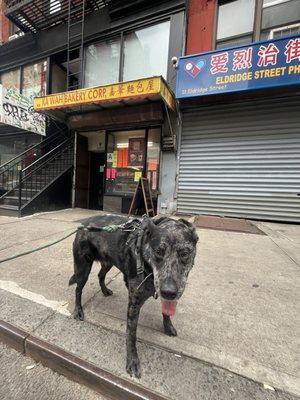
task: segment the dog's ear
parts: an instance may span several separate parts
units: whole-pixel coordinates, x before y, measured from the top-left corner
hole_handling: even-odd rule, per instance
[[[155,218],[151,221],[153,221],[155,225],[159,225],[160,223],[169,219],[168,217],[162,216],[164,217]]]
[[[153,219],[149,218],[145,218],[142,224],[141,228],[142,228],[144,233],[143,234],[144,240],[150,242],[152,247],[156,248],[159,245],[160,241],[161,234],[160,233],[160,228],[155,224]]]
[[[191,237],[195,244],[198,242],[199,238],[196,232],[195,226],[193,224],[186,220],[181,218],[177,221],[184,225],[185,225],[186,229],[187,227]]]
[[[150,218],[146,218],[143,222],[144,228],[143,228],[146,234],[150,236],[151,236],[157,231],[157,227],[155,223],[155,221]]]

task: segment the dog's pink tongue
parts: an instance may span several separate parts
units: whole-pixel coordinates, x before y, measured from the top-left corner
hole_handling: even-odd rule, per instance
[[[161,300],[162,315],[163,314],[168,316],[172,316],[175,314],[176,310],[177,301],[175,300]]]

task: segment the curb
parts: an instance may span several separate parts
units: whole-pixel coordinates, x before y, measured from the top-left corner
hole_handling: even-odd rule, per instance
[[[104,396],[106,396],[113,400],[167,400],[167,398],[159,395],[135,383],[119,377],[60,348],[36,337],[23,330],[4,321],[0,320],[0,341],[12,348],[29,357],[60,374],[74,381],[84,385]]]

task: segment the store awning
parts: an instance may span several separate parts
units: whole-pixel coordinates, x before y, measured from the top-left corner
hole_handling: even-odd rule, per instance
[[[174,95],[170,88],[162,77],[152,77],[143,79],[102,86],[83,89],[54,94],[42,97],[38,97],[34,99],[34,110],[41,113],[46,114],[52,117],[66,120],[68,116],[80,113],[103,110],[120,107],[163,101],[169,109],[176,111],[176,105]]]

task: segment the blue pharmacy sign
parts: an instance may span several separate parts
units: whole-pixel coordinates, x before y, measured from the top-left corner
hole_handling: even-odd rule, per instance
[[[179,60],[177,75],[176,94],[176,98],[180,99],[197,97],[207,95],[253,90],[263,88],[267,88],[294,85],[300,85],[300,35],[275,40],[255,43],[245,46],[182,57]]]

